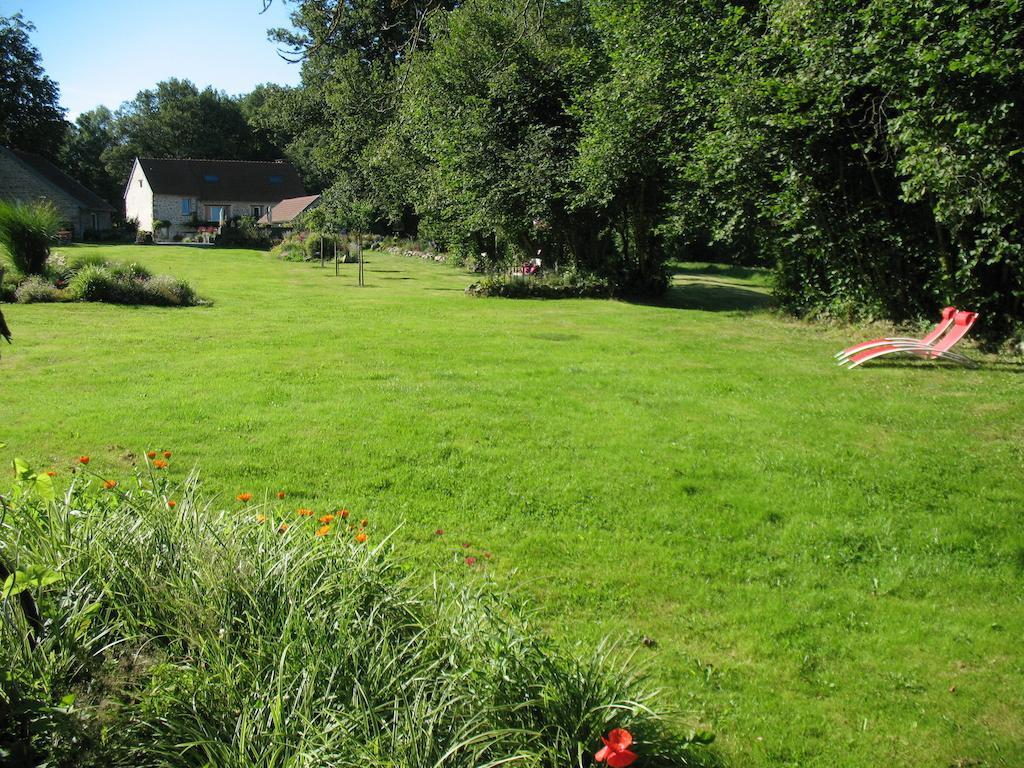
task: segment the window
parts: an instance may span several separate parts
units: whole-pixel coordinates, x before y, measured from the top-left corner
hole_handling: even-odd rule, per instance
[[[141,188],[143,186],[143,182],[142,179],[139,179],[139,187]]]
[[[211,222],[220,222],[222,219],[226,221],[230,218],[230,206],[213,205],[215,206],[207,206],[207,220]]]
[[[211,183],[215,183],[219,182],[219,176],[214,174],[205,174],[203,177],[204,182]]]
[[[182,216],[186,217],[190,215],[191,211],[191,200],[187,198],[181,200],[181,210]]]
[[[259,219],[262,215],[262,207],[258,205],[254,205],[252,208],[252,216]]]
[[[268,178],[271,184],[283,184],[285,178],[281,175],[272,175]]]
[[[93,231],[97,231],[99,228],[98,217],[97,213],[94,212],[90,214],[91,228]]]

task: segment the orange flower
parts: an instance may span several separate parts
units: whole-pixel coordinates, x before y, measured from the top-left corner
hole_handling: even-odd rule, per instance
[[[279,491],[277,494],[277,498],[282,500],[284,499],[286,495],[284,491]]]
[[[167,503],[167,507],[170,509],[174,509],[178,503],[174,500],[168,500]]]
[[[256,517],[256,521],[259,525],[260,524],[264,523],[267,519],[265,515],[259,513]]]
[[[359,532],[355,537],[355,541],[360,544],[364,543],[367,539],[367,534],[363,532]]]
[[[320,517],[317,521],[323,524],[329,524],[335,519],[335,515],[331,514],[327,514]]]
[[[167,459],[171,458],[172,454],[172,452],[170,451],[166,451],[166,449],[163,453],[164,458]]]
[[[313,510],[306,508],[300,508],[297,510],[297,514],[304,517],[311,517],[313,514]]]
[[[163,460],[157,460],[153,462],[153,466],[157,469],[164,469],[168,466],[168,462]]]
[[[277,529],[279,533],[283,534],[284,533],[290,528],[289,524],[287,523],[282,522]]]
[[[156,458],[157,454],[157,452],[151,450],[146,453],[146,456],[151,460]]]
[[[88,456],[80,456],[79,458],[79,462],[83,465],[87,465],[90,461],[90,457]]]
[[[236,498],[239,501],[245,503],[249,502],[252,498],[252,494],[248,492],[244,492],[237,495]]]
[[[340,510],[339,514],[342,519],[346,519],[348,518],[350,514],[349,510],[345,509],[341,509],[343,510]]]
[[[117,481],[110,479],[104,481],[104,489],[110,490],[114,488],[118,485]]]
[[[318,529],[315,534],[316,536],[321,537],[325,536],[329,533],[330,529],[330,525],[324,525]]]
[[[56,471],[51,470],[46,472],[47,476],[51,477],[51,478],[56,476],[57,475]]]
[[[365,527],[368,525],[368,521],[367,519],[363,519],[362,521],[361,519],[360,525],[361,527]]]

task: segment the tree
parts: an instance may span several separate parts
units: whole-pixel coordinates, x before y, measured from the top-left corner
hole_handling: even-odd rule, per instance
[[[135,156],[173,157],[240,160],[274,159],[276,150],[266,144],[248,123],[238,102],[221,92],[208,87],[200,91],[191,81],[172,78],[144,91],[118,108],[113,125],[114,143],[102,156],[109,173],[122,183],[127,179]]]
[[[31,23],[25,22],[21,14],[17,13],[9,17],[0,16],[0,144],[33,151],[51,158],[56,158],[66,131],[65,110],[59,106],[59,88],[43,71],[38,50],[31,45],[29,35],[35,28]]]
[[[73,177],[108,201],[117,201],[121,197],[122,182],[113,176],[101,158],[114,144],[115,127],[113,113],[106,107],[101,105],[92,110],[81,113],[69,129],[60,153],[60,164]]]

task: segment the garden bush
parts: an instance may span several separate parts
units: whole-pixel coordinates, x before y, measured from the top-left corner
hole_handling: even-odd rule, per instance
[[[24,275],[40,275],[45,271],[46,263],[50,253],[50,245],[54,240],[61,224],[60,216],[56,208],[49,202],[39,202],[28,204],[0,201],[0,244],[6,251],[13,266]]]
[[[66,293],[71,300],[92,301],[137,305],[178,306],[192,306],[205,303],[186,282],[168,275],[151,275],[148,269],[136,264],[123,265],[114,261],[105,265],[89,264],[76,271],[68,282]]]
[[[12,572],[6,595],[28,603],[27,615],[10,608],[0,632],[0,748],[22,764],[220,766],[448,766],[456,768],[512,763],[535,768],[588,765],[610,728],[627,728],[638,740],[633,748],[647,766],[691,765],[709,734],[674,735],[632,662],[605,645],[581,656],[566,654],[536,628],[522,605],[501,592],[483,567],[457,556],[452,564],[467,578],[417,576],[372,525],[349,523],[346,512],[293,510],[282,502],[251,505],[251,494],[241,494],[231,510],[220,509],[192,475],[179,484],[170,481],[168,461],[157,458],[134,477],[112,480],[81,467],[66,489],[56,490],[53,477],[16,462],[17,482],[0,512],[0,557]]]
[[[30,276],[20,283],[15,291],[14,298],[19,303],[29,303],[52,302],[64,300],[64,293],[53,284],[41,276]]]
[[[465,293],[477,296],[494,296],[508,298],[610,298],[614,293],[614,288],[608,279],[599,276],[575,272],[568,272],[561,274],[553,273],[540,276],[510,275],[489,275],[467,287]]]
[[[323,247],[323,258],[333,260],[336,247],[338,251],[339,259],[343,259],[348,252],[347,239],[342,236],[326,233],[309,233],[305,241],[307,260],[321,260],[321,243]]]
[[[286,261],[298,262],[306,260],[305,233],[295,233],[287,236],[279,243],[273,247],[271,251],[272,255],[276,256]]]
[[[153,233],[145,230],[140,230],[136,233],[134,242],[138,245],[150,245],[154,243]]]
[[[256,226],[256,219],[252,217],[239,217],[221,228],[214,240],[215,245],[223,247],[265,249],[270,247],[270,230]]]

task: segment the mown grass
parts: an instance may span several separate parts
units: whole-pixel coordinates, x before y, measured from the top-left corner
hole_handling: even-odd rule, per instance
[[[462,558],[462,541],[495,554],[488,567],[538,599],[543,618],[559,641],[592,643],[606,634],[638,647],[686,719],[715,729],[723,758],[737,766],[1020,765],[1024,757],[1024,532],[1024,406],[1020,365],[986,356],[978,371],[894,360],[851,373],[833,366],[830,355],[858,332],[793,322],[772,314],[761,279],[690,267],[661,306],[587,300],[551,302],[467,298],[461,292],[471,278],[441,265],[372,254],[365,289],[356,288],[353,264],[334,270],[275,261],[263,253],[178,247],[102,249],[188,280],[214,306],[188,309],[71,305],[4,307],[16,341],[0,367],[0,460],[20,455],[63,472],[81,452],[115,476],[149,446],[173,448],[177,467],[198,465],[224,495],[286,491],[290,503],[318,508],[342,504],[371,516],[383,531],[397,525],[399,545],[425,567]]]

